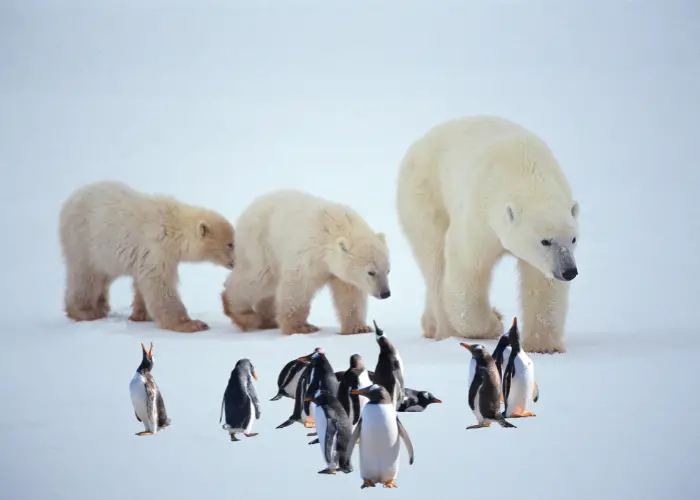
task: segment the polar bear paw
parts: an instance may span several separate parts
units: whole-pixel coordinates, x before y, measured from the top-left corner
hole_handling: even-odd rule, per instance
[[[367,325],[362,324],[353,325],[348,327],[343,327],[339,333],[339,334],[344,335],[364,334],[373,332],[374,330],[373,328]]]
[[[281,329],[282,333],[286,335],[299,334],[309,334],[319,332],[320,328],[312,324],[304,322],[306,323],[282,325]]]

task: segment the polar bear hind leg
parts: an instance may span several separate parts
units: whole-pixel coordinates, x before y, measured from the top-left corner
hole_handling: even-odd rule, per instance
[[[111,281],[107,275],[98,273],[83,265],[68,266],[67,279],[67,285],[65,295],[65,310],[68,317],[76,321],[89,321],[106,318],[110,310],[108,289]]]

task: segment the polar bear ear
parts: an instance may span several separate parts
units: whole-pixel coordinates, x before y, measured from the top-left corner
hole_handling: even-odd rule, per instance
[[[348,239],[344,237],[341,237],[337,239],[337,244],[339,249],[345,253],[349,252],[350,243]]]
[[[209,234],[212,231],[206,221],[200,221],[197,228],[200,238],[202,238]]]
[[[514,224],[516,220],[516,212],[515,207],[511,204],[507,204],[505,208],[505,212],[506,220],[509,224]]]
[[[386,243],[386,237],[385,233],[381,232],[377,232],[376,235],[385,245]]]
[[[572,216],[576,219],[578,219],[579,212],[580,210],[579,204],[576,200],[573,205],[571,210]]]

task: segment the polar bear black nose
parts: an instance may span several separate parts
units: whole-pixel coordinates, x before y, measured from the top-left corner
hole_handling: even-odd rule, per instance
[[[572,267],[574,268],[569,268],[564,271],[562,275],[562,276],[566,281],[570,281],[574,279],[577,276],[578,272],[576,267]]]
[[[389,298],[391,294],[389,290],[387,290],[380,293],[380,298],[383,299]]]

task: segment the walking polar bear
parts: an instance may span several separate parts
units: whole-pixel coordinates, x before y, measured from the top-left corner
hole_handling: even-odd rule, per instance
[[[574,255],[578,234],[579,205],[555,157],[543,140],[520,125],[498,117],[476,116],[456,119],[437,125],[410,146],[401,164],[397,189],[397,206],[400,223],[426,283],[427,295],[422,321],[423,336],[439,340],[454,336],[478,339],[498,338],[503,332],[502,316],[490,306],[489,294],[493,268],[505,253],[517,257],[521,284],[521,299],[524,336],[523,343],[525,351],[546,353],[565,352],[564,329],[568,308],[569,283],[578,273]]]
[[[278,190],[259,197],[241,214],[236,224],[235,267],[227,278],[222,295],[223,312],[243,331],[279,328],[285,334],[318,332],[319,328],[307,322],[312,301],[318,290],[329,284],[339,320],[341,334],[369,333],[374,330],[366,324],[367,294],[379,299],[387,299],[390,295],[388,276],[390,270],[389,253],[383,233],[376,233],[358,213],[349,207],[295,190]]]

